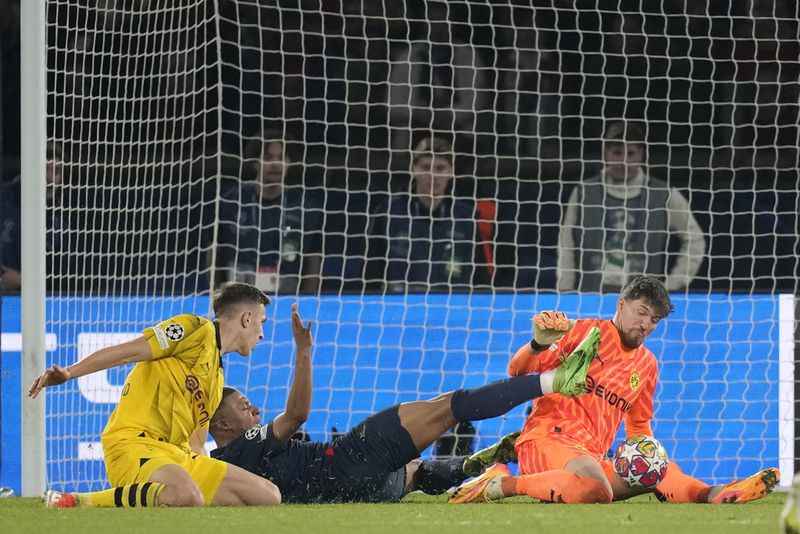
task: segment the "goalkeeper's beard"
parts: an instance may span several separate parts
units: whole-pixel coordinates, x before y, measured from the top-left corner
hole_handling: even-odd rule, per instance
[[[637,348],[642,345],[644,341],[644,337],[641,338],[641,340],[630,335],[624,328],[621,317],[617,317],[616,321],[612,321],[617,329],[622,343],[626,347],[632,349]]]

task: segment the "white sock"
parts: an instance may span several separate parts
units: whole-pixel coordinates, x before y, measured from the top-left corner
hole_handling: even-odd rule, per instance
[[[491,500],[495,500],[502,499],[506,497],[503,492],[501,482],[503,476],[496,476],[487,484],[485,493],[486,497]]]
[[[556,372],[556,368],[551,370],[547,371],[540,374],[540,383],[542,391],[544,395],[551,394],[554,392],[553,387],[553,383]]]

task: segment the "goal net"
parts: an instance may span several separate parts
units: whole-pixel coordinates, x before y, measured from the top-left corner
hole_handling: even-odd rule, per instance
[[[647,268],[668,274],[675,310],[647,342],[660,365],[654,431],[684,471],[712,484],[743,477],[765,467],[780,466],[787,481],[795,468],[795,303],[798,269],[798,8],[796,2],[644,3],[522,2],[264,2],[252,0],[48,0],[47,5],[48,145],[63,181],[48,200],[47,331],[56,336],[47,362],[64,365],[179,312],[209,315],[209,292],[228,278],[252,281],[277,296],[269,310],[264,342],[250,358],[225,357],[226,381],[244,392],[268,419],[281,411],[291,382],[293,355],[289,305],[299,301],[301,316],[314,322],[314,397],[306,431],[314,440],[327,440],[381,408],[503,378],[512,353],[529,340],[531,314],[557,308],[574,317],[612,317],[619,283]],[[107,484],[98,440],[129,368],[95,374],[47,392],[47,480],[57,489],[100,489]],[[522,427],[527,405],[495,420],[475,423],[474,449]],[[605,192],[590,180],[613,171],[641,181]],[[599,207],[597,191],[610,197],[622,219]],[[616,120],[622,127],[616,139],[607,131]]]

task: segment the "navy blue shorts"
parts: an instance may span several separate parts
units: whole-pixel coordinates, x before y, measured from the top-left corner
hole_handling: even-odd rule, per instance
[[[405,465],[420,456],[409,433],[400,423],[397,405],[369,417],[354,427],[334,442],[333,447],[334,453],[330,467],[344,491],[343,500],[353,502],[396,502],[403,496],[405,482]]]

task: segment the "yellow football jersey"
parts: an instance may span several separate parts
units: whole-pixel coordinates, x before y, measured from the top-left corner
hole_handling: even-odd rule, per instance
[[[110,417],[102,436],[103,445],[106,450],[118,440],[138,436],[164,441],[188,449],[190,436],[198,429],[207,426],[221,399],[223,384],[223,377],[218,326],[208,319],[189,314],[183,314],[164,321],[154,327],[146,328],[143,333],[151,349],[153,359],[137,363],[129,374],[124,385],[119,403]]]

